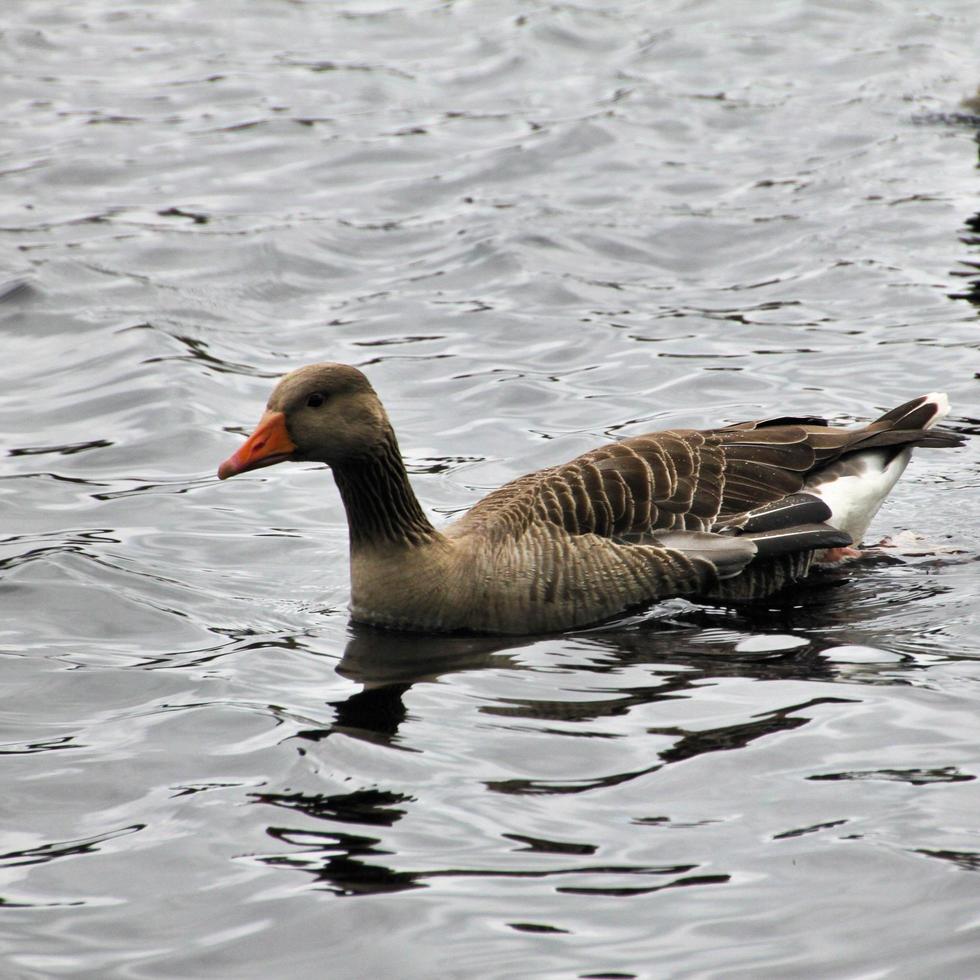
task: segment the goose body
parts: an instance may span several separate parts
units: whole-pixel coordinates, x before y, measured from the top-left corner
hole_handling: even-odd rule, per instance
[[[414,496],[389,418],[364,373],[346,364],[317,364],[298,369],[281,379],[254,434],[217,471],[221,479],[286,460],[326,462],[332,469],[347,513],[350,539],[352,619],[382,627],[421,631],[468,631],[520,634],[567,629],[601,621],[636,606],[672,596],[725,600],[761,598],[806,575],[814,562],[859,543],[876,511],[906,466],[914,446],[959,446],[961,436],[932,428],[949,410],[944,394],[920,395],[864,427],[831,428],[822,418],[786,417],[746,422],[708,430],[672,429],[605,444],[562,465],[537,471],[506,484],[441,531],[431,524]]]

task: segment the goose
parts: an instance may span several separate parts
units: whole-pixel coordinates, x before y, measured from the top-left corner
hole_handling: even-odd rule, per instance
[[[807,575],[815,564],[854,556],[869,523],[905,468],[914,447],[952,447],[963,443],[960,434],[932,428],[950,410],[946,395],[933,393],[914,398],[860,428],[835,428],[819,417],[773,417],[705,430],[669,429],[604,444],[566,463],[533,472],[503,485],[440,531],[428,520],[413,491],[391,422],[368,378],[357,367],[323,362],[296,369],[280,379],[252,436],[218,468],[220,480],[285,461],[318,461],[330,466],[349,521],[352,620],[374,626],[404,631],[524,634],[561,631],[591,625],[672,596],[726,603],[763,598]]]

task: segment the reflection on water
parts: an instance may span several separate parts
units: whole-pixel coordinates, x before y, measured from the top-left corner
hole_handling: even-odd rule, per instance
[[[514,666],[514,661],[503,654],[507,649],[519,647],[521,641],[500,637],[469,635],[431,635],[386,631],[351,622],[348,626],[350,636],[337,669],[339,673],[362,684],[367,689],[383,685],[400,684],[407,686],[418,681],[435,680],[441,674],[490,666],[505,667]]]
[[[960,268],[953,270],[952,274],[964,280],[964,288],[961,292],[951,293],[950,298],[954,299],[965,300],[976,306],[980,306],[980,213],[975,213],[965,221],[966,230],[961,236],[961,241],[971,249],[972,258],[961,263],[964,268]]]
[[[806,621],[823,623],[836,600],[845,600],[840,620],[853,628],[860,624],[861,605],[840,592],[854,583],[835,571],[779,603],[725,610],[672,601],[622,627],[611,624],[578,635],[576,671],[583,680],[564,692],[550,684],[536,696],[533,675],[527,697],[496,697],[476,707],[503,734],[514,721],[528,722],[542,735],[613,739],[620,737],[606,726],[613,719],[656,717],[658,705],[696,699],[702,686],[725,680],[854,684],[851,664],[839,669],[832,658],[843,637],[807,632]],[[588,861],[545,871],[461,868],[433,868],[411,872],[390,867],[383,858],[393,852],[382,837],[336,832],[335,823],[373,827],[379,835],[424,804],[416,796],[388,786],[377,785],[337,794],[255,793],[252,800],[310,818],[314,826],[269,825],[267,833],[288,851],[261,859],[274,866],[299,870],[336,895],[363,895],[422,887],[444,877],[505,877],[554,879],[555,893],[624,895],[647,894],[667,887],[724,884],[731,874],[696,874],[698,863],[664,867],[591,865]],[[350,637],[337,671],[363,685],[348,697],[331,703],[335,719],[324,728],[298,730],[295,737],[317,742],[337,734],[385,747],[425,753],[410,735],[398,731],[411,717],[405,698],[415,684],[436,685],[447,675],[480,671],[505,672],[517,678],[537,669],[521,655],[548,639],[398,634],[350,623]],[[646,766],[572,779],[513,778],[483,780],[486,790],[511,796],[554,797],[610,791],[632,780],[646,781],[664,767],[695,760],[698,756],[744,749],[756,741],[805,728],[823,706],[861,704],[863,698],[844,687],[839,695],[823,695],[758,713],[734,723],[715,725],[647,725],[639,729],[663,742]],[[883,770],[814,774],[808,780],[882,779],[907,781],[910,785],[973,780],[952,767],[930,770]],[[595,856],[600,845],[504,833],[502,838],[523,843],[531,854]],[[895,684],[895,661],[886,655],[862,664],[861,684],[875,683],[874,668],[887,665],[892,675],[877,682]],[[775,833],[777,841],[835,828],[849,822],[844,819]],[[767,642],[753,653],[738,653],[739,639],[762,629]],[[624,886],[622,875],[669,875],[667,883]],[[668,817],[636,817],[638,824],[668,826],[675,823]],[[633,675],[641,667],[643,683],[620,684],[621,674]],[[561,884],[568,874],[583,882],[616,880],[617,884]],[[859,611],[851,621],[845,610]]]
[[[420,497],[440,521],[512,477],[629,433],[786,413],[862,420],[923,390],[949,390],[955,431],[980,433],[976,380],[978,249],[974,125],[958,104],[975,86],[974,4],[940,0],[920,9],[668,2],[653,5],[284,3],[256,0],[245,9],[86,0],[6,5],[5,149],[0,169],[0,423],[6,462],[0,477],[0,757],[6,817],[0,839],[0,927],[4,976],[202,977],[334,976],[648,976],[697,977],[974,975],[978,839],[977,679],[977,447],[918,456],[875,524],[869,557],[765,604],[724,608],[670,602],[577,634],[507,639],[394,635],[348,624],[347,531],[332,477],[319,466],[283,467],[219,486],[213,469],[252,427],[271,380],[300,363],[333,358],[364,367],[390,410]]]

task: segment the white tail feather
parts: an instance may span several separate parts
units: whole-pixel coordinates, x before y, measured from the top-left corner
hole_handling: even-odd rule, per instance
[[[833,513],[826,523],[850,534],[855,546],[860,544],[871,521],[904,471],[911,457],[912,449],[907,447],[898,452],[876,448],[854,453],[814,474],[805,489],[822,499]],[[929,429],[945,418],[951,408],[946,393],[932,392],[925,396],[925,402],[934,406],[935,413],[922,428]]]
[[[931,420],[923,427],[928,429],[934,426],[948,415],[950,410],[950,404],[947,394],[942,392],[930,392],[925,397],[926,401],[933,404],[936,408],[936,412]]]

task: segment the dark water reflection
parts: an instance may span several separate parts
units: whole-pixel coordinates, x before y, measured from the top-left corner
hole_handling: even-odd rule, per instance
[[[825,622],[851,582],[839,575],[830,575],[782,604],[723,611],[669,602],[637,622],[598,628],[578,636],[574,698],[557,698],[551,684],[541,697],[501,697],[476,708],[503,735],[513,723],[528,723],[542,735],[611,739],[620,737],[604,727],[609,720],[655,714],[659,704],[696,698],[700,687],[730,678],[760,682],[794,681],[805,685],[913,683],[898,673],[918,669],[911,658],[881,657],[884,663],[864,662],[860,678],[849,675],[854,666],[835,664],[833,654],[848,637],[808,634],[805,621]],[[269,825],[267,834],[291,850],[265,859],[272,866],[300,870],[333,894],[353,896],[418,888],[444,877],[556,879],[555,892],[622,896],[646,894],[670,887],[728,883],[731,874],[696,874],[698,863],[666,866],[595,865],[586,860],[548,870],[447,868],[409,871],[389,866],[383,858],[400,851],[380,836],[422,804],[414,795],[378,785],[338,794],[256,793],[253,800],[315,820],[312,826]],[[337,671],[359,682],[363,687],[332,705],[336,715],[329,726],[299,731],[294,737],[319,742],[336,734],[410,752],[427,751],[399,728],[411,719],[406,697],[415,684],[434,684],[451,673],[535,671],[534,663],[522,662],[521,652],[550,640],[461,636],[433,637],[391,633],[354,625]],[[842,685],[838,692],[756,713],[738,722],[714,726],[648,726],[641,730],[666,742],[644,767],[567,780],[518,778],[482,781],[487,791],[513,796],[559,797],[613,790],[633,780],[647,780],[663,768],[708,754],[743,750],[757,740],[780,736],[806,726],[823,706],[862,704],[863,697]],[[814,781],[865,780],[901,781],[913,786],[971,781],[976,777],[951,766],[929,769],[885,769],[821,773],[806,777]],[[524,844],[526,853],[592,858],[602,849],[596,844],[504,832],[501,837]],[[755,652],[721,652],[720,647],[760,627],[768,630]],[[837,820],[776,832],[771,839],[783,840],[834,829],[849,821]],[[626,885],[623,876],[668,876],[663,883]],[[642,668],[643,684],[620,685],[619,676]],[[639,825],[671,826],[671,817],[636,817]],[[374,835],[337,832],[336,824],[374,828]],[[559,884],[568,874],[583,882],[615,880],[618,884]],[[874,669],[887,669],[888,675],[875,678]]]
[[[0,419],[5,465],[0,475],[0,766],[6,801],[0,841],[0,973],[5,977],[554,977],[975,976],[978,826],[978,448],[920,454],[873,527],[869,558],[764,606],[724,609],[674,602],[577,634],[511,639],[400,636],[349,625],[345,521],[330,476],[317,467],[282,467],[219,485],[213,469],[254,424],[274,377],[304,361],[332,358],[362,365],[384,396],[421,498],[441,521],[509,478],[646,427],[704,425],[784,411],[859,420],[930,388],[950,392],[955,430],[979,433],[975,104],[975,4],[957,0],[909,5],[539,4],[251,2],[246,6],[24,0],[3,10],[5,138],[0,161]]]
[[[950,294],[950,299],[965,300],[976,306],[980,306],[980,213],[972,215],[965,223],[966,230],[961,237],[961,241],[976,255],[976,259],[963,262],[965,268],[954,270],[953,274],[963,279],[965,287],[963,291]]]

